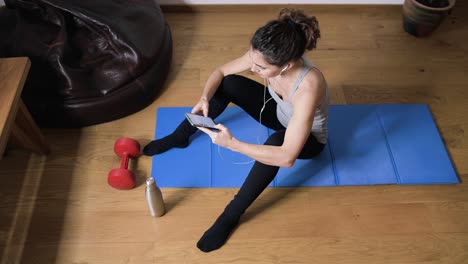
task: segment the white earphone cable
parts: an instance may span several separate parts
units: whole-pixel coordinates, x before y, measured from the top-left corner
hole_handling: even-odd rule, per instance
[[[263,96],[264,102],[259,114],[259,124],[257,128],[257,144],[260,144],[260,138],[259,140],[260,135],[260,131],[262,123],[262,114],[265,108],[267,103],[274,98],[268,98],[270,99],[266,100],[266,90],[268,86],[267,85],[267,81],[264,77],[264,92]],[[244,162],[236,162],[230,161],[234,164],[239,165],[243,165],[251,163],[255,161],[253,158],[252,160]],[[218,144],[218,155],[220,156],[221,160],[224,160],[220,150],[220,146]]]

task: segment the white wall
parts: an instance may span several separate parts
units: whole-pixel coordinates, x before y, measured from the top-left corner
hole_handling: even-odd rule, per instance
[[[216,4],[390,4],[401,5],[404,0],[159,0],[158,2],[162,5],[172,4],[177,5],[207,4],[207,5],[211,4],[215,5]]]
[[[159,0],[160,5],[164,5],[171,4],[178,5],[185,4],[183,5],[204,4],[402,4],[404,0],[291,0],[229,0]],[[4,4],[4,0],[0,0],[0,6]]]

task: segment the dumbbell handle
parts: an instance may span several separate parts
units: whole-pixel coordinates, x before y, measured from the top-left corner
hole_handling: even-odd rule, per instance
[[[126,152],[124,152],[122,156],[121,164],[120,168],[123,169],[128,169],[129,158],[129,154]]]

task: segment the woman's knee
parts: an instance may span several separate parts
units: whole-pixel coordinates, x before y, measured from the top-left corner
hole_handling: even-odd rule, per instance
[[[223,82],[228,83],[236,83],[240,81],[245,79],[246,78],[240,75],[232,74],[230,74],[223,77]]]
[[[226,92],[235,92],[238,88],[243,86],[243,81],[244,83],[246,78],[243,76],[232,74],[231,75],[227,75],[223,77],[222,83],[223,89]]]
[[[216,97],[226,97],[227,94],[228,96],[232,93],[234,88],[240,86],[238,85],[240,76],[232,74],[233,75],[230,75],[224,76],[219,86],[214,95]]]

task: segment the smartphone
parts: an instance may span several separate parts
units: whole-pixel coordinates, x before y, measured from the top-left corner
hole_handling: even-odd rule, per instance
[[[200,115],[198,115],[190,113],[185,113],[186,118],[190,123],[192,126],[199,127],[203,127],[208,128],[214,131],[218,131],[220,130],[214,127],[216,125],[214,121],[211,118]]]

